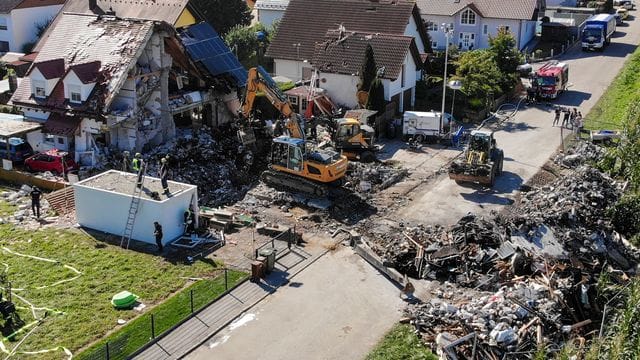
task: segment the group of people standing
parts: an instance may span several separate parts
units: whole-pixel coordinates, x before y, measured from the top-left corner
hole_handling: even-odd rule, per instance
[[[571,109],[566,107],[556,106],[554,111],[554,115],[553,126],[560,124],[560,126],[566,128],[573,129],[577,134],[581,133],[582,129],[584,125],[583,117],[580,111],[576,108]],[[560,123],[561,117],[562,119],[561,123]]]

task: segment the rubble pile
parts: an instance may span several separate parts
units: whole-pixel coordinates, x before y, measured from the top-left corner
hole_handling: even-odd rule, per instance
[[[437,299],[409,308],[408,313],[417,329],[425,334],[426,341],[439,352],[482,359],[529,358],[542,345],[548,353],[562,346],[567,339],[584,336],[598,328],[606,300],[598,286],[601,274],[606,273],[613,283],[623,284],[637,271],[640,255],[637,249],[629,247],[622,237],[613,231],[605,211],[622,196],[622,184],[584,163],[597,158],[598,150],[591,146],[579,145],[571,161],[558,160],[573,171],[549,184],[524,193],[519,203],[486,219],[469,214],[449,228],[423,226],[391,232],[373,239],[372,247],[388,264],[409,275],[451,283],[459,287],[483,291],[483,295],[465,298]]]
[[[456,294],[454,299],[451,291],[436,291],[436,297],[424,303],[409,305],[405,312],[427,343],[431,344],[434,351],[444,358],[495,359],[530,359],[539,347],[547,347],[549,354],[572,333],[582,332],[593,322],[590,318],[580,321],[566,311],[566,301],[559,290],[553,291],[546,285],[530,278],[504,287],[494,293],[468,294]]]
[[[18,191],[4,191],[0,193],[0,197],[10,205],[15,206],[17,209],[12,215],[5,218],[0,218],[0,224],[10,223],[16,225],[28,222],[37,222],[35,217],[32,212],[30,195],[32,188],[27,185],[23,185]],[[55,220],[55,218],[47,218],[46,215],[49,211],[50,205],[43,196],[40,202],[41,206],[40,211],[42,218],[49,221]]]
[[[346,181],[345,188],[357,192],[378,192],[383,190],[402,180],[410,174],[407,169],[396,167],[383,163],[366,163],[350,161],[348,171],[346,177]]]
[[[151,176],[159,176],[160,159],[168,155],[168,162],[170,170],[169,180],[197,185],[199,192],[199,201],[202,206],[216,207],[233,203],[241,199],[258,179],[262,169],[266,168],[265,158],[253,158],[253,153],[243,148],[237,139],[236,133],[230,128],[218,128],[214,130],[204,126],[198,132],[181,134],[173,141],[143,154],[144,160],[147,164],[147,174]],[[120,153],[118,158],[114,156],[110,159],[109,166],[117,169],[121,168],[122,158]]]
[[[592,163],[597,161],[603,157],[606,152],[606,149],[589,141],[578,141],[573,147],[568,149],[566,154],[558,154],[554,159],[554,163],[567,167],[572,168],[591,162]]]

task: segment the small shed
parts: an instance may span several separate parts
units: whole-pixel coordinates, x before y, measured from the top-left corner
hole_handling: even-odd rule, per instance
[[[110,170],[73,184],[77,222],[82,226],[119,236],[123,234],[136,184],[137,175],[115,170]],[[193,204],[197,217],[197,186],[173,181],[169,181],[170,196],[163,194],[160,179],[148,176],[145,178],[131,239],[148,243],[155,244],[154,229],[153,222],[158,221],[163,229],[163,244],[169,243],[180,237],[183,233],[184,212]],[[152,196],[154,192],[159,194],[160,199],[156,200]]]
[[[546,23],[543,23],[541,27],[541,37],[542,41],[548,42],[565,43],[569,37],[569,28],[563,24],[558,22],[550,22]]]

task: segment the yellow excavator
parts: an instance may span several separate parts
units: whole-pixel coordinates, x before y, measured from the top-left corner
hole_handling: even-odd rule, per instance
[[[254,100],[258,92],[264,93],[275,108],[279,110],[285,119],[284,127],[287,134],[273,138],[271,148],[269,169],[262,173],[261,178],[267,185],[313,194],[317,196],[326,196],[328,192],[328,185],[340,184],[344,178],[348,165],[347,158],[335,151],[314,149],[306,141],[303,127],[304,121],[293,110],[286,96],[282,93],[268,73],[262,67],[250,68],[247,84],[246,95],[241,109],[242,115],[248,118],[252,109]]]

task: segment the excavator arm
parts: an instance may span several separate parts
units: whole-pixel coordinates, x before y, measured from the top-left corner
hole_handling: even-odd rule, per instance
[[[304,134],[298,122],[296,113],[293,110],[287,98],[264,68],[260,66],[249,69],[248,78],[245,98],[241,109],[242,115],[248,119],[253,108],[255,99],[259,92],[264,93],[274,107],[287,119],[285,125],[291,137],[302,139],[304,138]]]

